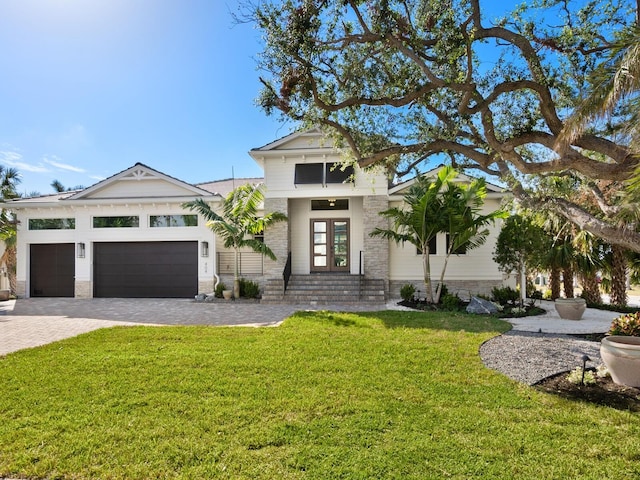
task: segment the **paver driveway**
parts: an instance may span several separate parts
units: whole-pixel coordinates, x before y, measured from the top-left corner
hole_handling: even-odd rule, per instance
[[[97,329],[119,325],[133,325],[140,324],[155,325],[276,326],[295,311],[312,308],[307,305],[266,305],[250,301],[219,301],[208,303],[197,303],[189,299],[102,299],[48,298],[30,298],[0,303],[0,334],[0,355],[26,348],[42,345]],[[343,310],[377,310],[385,306],[362,305],[326,306],[316,307],[320,309]]]

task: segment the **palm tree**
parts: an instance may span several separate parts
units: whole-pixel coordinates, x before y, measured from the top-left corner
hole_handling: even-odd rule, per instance
[[[632,118],[627,124],[627,132],[630,136],[632,149],[637,152],[640,144],[640,128],[638,124],[638,117],[639,105],[637,99],[633,98],[640,89],[640,26],[637,22],[614,46],[607,57],[594,71],[590,78],[590,89],[571,116],[566,120],[563,132],[560,138],[560,144],[567,144],[580,136],[589,122],[605,118],[613,114],[624,99],[631,98],[630,113]]]
[[[4,241],[5,245],[5,251],[3,255],[0,259],[0,263],[6,263],[9,280],[12,295],[16,293],[16,236],[17,232],[15,216],[3,208],[0,214],[0,239]],[[0,200],[5,201],[19,196],[15,187],[20,183],[20,176],[17,170],[0,165]]]
[[[420,175],[404,196],[404,204],[379,213],[393,222],[390,229],[377,228],[369,235],[382,237],[398,243],[409,243],[415,245],[422,255],[424,278],[428,303],[438,303],[449,256],[462,248],[470,249],[482,245],[489,231],[481,228],[497,217],[502,216],[502,212],[498,211],[483,216],[478,213],[486,195],[486,186],[484,180],[475,180],[467,185],[453,183],[458,174],[451,166],[441,168],[434,180]],[[433,294],[430,260],[430,244],[440,232],[446,232],[449,236],[449,245],[436,294]]]
[[[258,218],[258,210],[264,199],[263,184],[254,185],[246,184],[236,188],[223,199],[220,206],[220,214],[216,213],[207,202],[200,198],[183,204],[183,208],[188,208],[201,214],[207,221],[207,226],[222,239],[225,247],[233,249],[235,254],[234,271],[234,297],[238,298],[240,294],[239,263],[239,257],[240,249],[246,247],[271,259],[276,260],[275,254],[265,243],[252,236],[264,231],[267,227],[274,223],[287,220],[287,216],[279,212],[271,212]]]

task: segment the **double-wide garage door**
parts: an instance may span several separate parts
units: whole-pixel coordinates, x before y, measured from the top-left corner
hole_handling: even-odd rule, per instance
[[[137,242],[93,243],[94,272],[94,297],[129,298],[191,298],[198,293],[198,243],[194,241],[179,241],[174,242]]]

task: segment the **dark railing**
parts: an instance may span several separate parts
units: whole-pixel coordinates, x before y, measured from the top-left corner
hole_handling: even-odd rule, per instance
[[[286,292],[291,275],[292,271],[291,260],[291,252],[289,252],[287,258],[283,273],[283,295],[285,291]]]
[[[359,253],[359,298],[362,298],[364,279],[364,263],[363,252],[362,249]]]

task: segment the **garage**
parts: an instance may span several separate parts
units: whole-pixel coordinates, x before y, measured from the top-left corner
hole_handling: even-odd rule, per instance
[[[193,298],[198,292],[198,241],[176,241],[174,242],[114,242],[94,243],[94,297],[119,298]]]
[[[73,243],[62,243],[58,244],[30,244],[30,297],[74,297],[75,287],[75,259]]]

